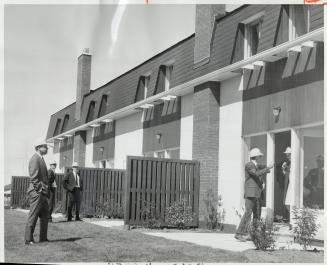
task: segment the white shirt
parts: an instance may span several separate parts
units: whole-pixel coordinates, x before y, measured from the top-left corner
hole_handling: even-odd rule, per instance
[[[80,186],[79,183],[80,185],[79,180],[79,175],[74,172],[73,173],[75,177],[76,185],[76,187],[80,187]]]
[[[256,169],[258,164],[256,160],[251,160],[253,164],[254,162],[255,168],[256,166]]]

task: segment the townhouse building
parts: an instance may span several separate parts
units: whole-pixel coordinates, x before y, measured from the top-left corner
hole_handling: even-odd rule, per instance
[[[207,189],[212,189],[216,195],[221,195],[223,206],[226,210],[225,223],[236,226],[239,221],[236,211],[240,211],[243,205],[244,166],[248,159],[248,151],[254,147],[260,148],[264,154],[261,163],[275,162],[275,167],[266,177],[266,186],[264,200],[264,213],[270,216],[285,216],[282,196],[285,190],[280,166],[285,159],[284,150],[289,146],[292,150],[290,182],[292,205],[313,207],[309,201],[304,183],[311,169],[316,168],[316,156],[324,154],[324,119],[323,115],[324,71],[324,28],[323,7],[319,5],[244,5],[228,13],[223,5],[196,5],[195,33],[97,89],[90,91],[91,65],[92,56],[86,48],[78,59],[76,102],[51,115],[46,141],[53,143],[60,170],[76,161],[83,167],[125,168],[127,155],[183,159],[192,159],[200,161],[200,209]],[[323,215],[323,201],[319,200],[315,204]]]

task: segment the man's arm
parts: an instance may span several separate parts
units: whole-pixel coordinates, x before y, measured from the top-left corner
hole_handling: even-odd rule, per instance
[[[48,170],[48,180],[49,184],[50,184],[54,183],[55,179],[55,175],[53,171],[54,170]]]
[[[270,172],[271,171],[267,168],[257,170],[255,166],[250,163],[247,163],[245,169],[246,170],[251,178],[256,182],[258,186],[262,189],[262,180],[261,176],[265,174]]]
[[[40,172],[38,162],[34,157],[32,157],[29,163],[29,174],[31,182],[33,185],[34,189],[37,193],[41,192],[42,186],[42,184],[38,177]]]

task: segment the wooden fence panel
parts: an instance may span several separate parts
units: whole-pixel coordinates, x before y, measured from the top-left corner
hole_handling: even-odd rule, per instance
[[[80,168],[80,176],[83,182],[82,200],[81,207],[81,214],[88,215],[92,215],[96,214],[98,205],[98,210],[105,210],[104,204],[110,205],[110,209],[107,208],[103,214],[109,214],[109,211],[117,217],[120,215],[125,199],[125,170],[91,168],[90,168]],[[11,207],[21,207],[22,202],[28,197],[26,192],[29,184],[29,177],[20,177],[12,176],[11,193]],[[57,187],[55,199],[56,208],[61,203],[61,210],[64,214],[67,210],[67,191],[63,188],[64,174],[56,174],[56,181]],[[67,172],[72,168],[67,168]]]
[[[198,226],[199,202],[199,172],[200,165],[198,161],[153,158],[145,157],[139,157],[129,156],[127,162],[125,193],[125,225],[143,225],[148,219],[141,213],[145,212],[154,211],[156,219],[163,225],[168,225],[165,219],[166,211],[167,207],[178,201],[185,201],[192,209],[195,216],[194,222],[189,226]]]

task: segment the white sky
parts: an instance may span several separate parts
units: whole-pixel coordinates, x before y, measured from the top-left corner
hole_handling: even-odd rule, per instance
[[[50,117],[55,112],[75,101],[76,85],[77,58],[83,48],[88,47],[93,55],[92,66],[91,89],[95,89],[121,74],[193,33],[195,28],[194,22],[195,12],[195,5],[128,5],[117,11],[118,16],[114,17],[117,7],[113,5],[98,6],[94,5],[5,5],[4,31],[5,79],[5,175],[4,184],[10,183],[12,175],[27,175],[28,158],[34,153],[33,144],[36,138],[45,138]],[[228,11],[238,6],[228,6]],[[50,154],[45,160],[51,161]]]

